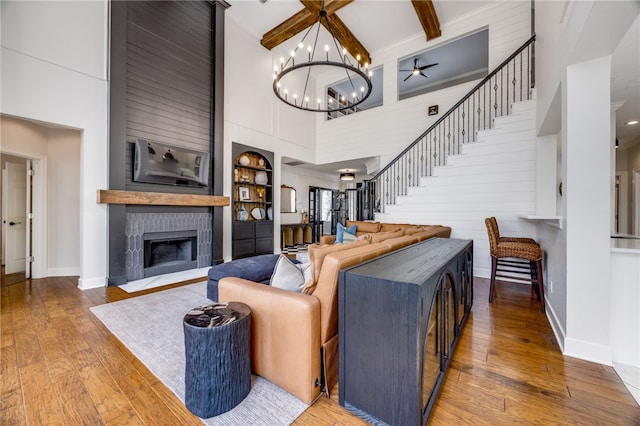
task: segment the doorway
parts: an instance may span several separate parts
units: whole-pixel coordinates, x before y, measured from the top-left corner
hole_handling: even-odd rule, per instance
[[[32,188],[31,173],[31,160],[16,156],[1,154],[0,159],[2,174],[1,188],[2,192],[1,200],[2,226],[2,268],[1,273],[3,286],[23,281],[31,277],[31,209],[32,203],[31,192]]]

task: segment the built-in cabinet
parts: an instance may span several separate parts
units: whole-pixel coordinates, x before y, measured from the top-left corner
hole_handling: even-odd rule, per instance
[[[473,301],[473,241],[467,240],[434,238],[376,258],[340,272],[339,299],[339,404],[373,424],[406,425],[425,425],[434,405]]]
[[[273,253],[274,244],[273,217],[273,153],[234,143],[233,148],[233,191],[232,200],[233,216],[232,239],[232,255],[234,259],[262,254]]]

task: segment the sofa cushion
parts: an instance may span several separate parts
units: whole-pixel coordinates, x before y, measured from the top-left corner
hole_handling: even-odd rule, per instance
[[[358,236],[363,234],[372,233],[376,233],[380,231],[380,222],[356,221],[352,221],[346,220],[346,226],[349,227],[355,225],[357,226],[355,234]]]
[[[309,257],[311,265],[311,271],[314,284],[318,280],[324,259],[328,254],[368,244],[370,242],[363,239],[350,244],[343,244],[325,245],[321,246],[316,244],[309,245],[308,248]]]
[[[402,230],[405,225],[392,223],[381,223],[379,232],[395,232],[399,230]]]
[[[371,236],[371,243],[376,243],[381,242],[387,239],[393,238],[400,237],[404,235],[404,231],[400,230],[393,232],[380,232],[375,234]]]
[[[270,279],[270,286],[290,291],[301,292],[307,281],[311,278],[310,269],[310,264],[295,263],[285,255],[280,255],[274,269]]]
[[[347,227],[344,226],[340,223],[338,223],[337,226],[336,234],[336,238],[334,244],[341,243],[343,242],[343,238],[345,233],[352,234],[354,237],[356,233],[356,225],[354,225]]]
[[[451,228],[447,226],[433,225],[429,226],[425,226],[423,231],[412,234],[412,236],[416,237],[421,241],[431,238],[436,237],[445,238],[449,238],[451,233]]]

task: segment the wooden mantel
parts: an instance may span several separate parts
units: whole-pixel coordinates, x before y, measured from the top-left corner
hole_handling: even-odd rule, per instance
[[[97,190],[97,204],[117,204],[140,205],[201,206],[213,206],[217,207],[230,205],[230,198],[227,196],[217,196],[170,193],[145,192],[114,190]]]

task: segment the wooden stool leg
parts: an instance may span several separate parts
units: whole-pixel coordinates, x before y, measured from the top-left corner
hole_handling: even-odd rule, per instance
[[[492,261],[492,269],[491,274],[490,285],[489,302],[492,302],[494,296],[495,286],[495,282],[497,266],[497,258],[493,256],[491,257]]]
[[[530,270],[532,292],[535,292],[537,300],[539,303],[541,299],[539,286],[538,281],[537,266],[537,262],[535,261],[530,261],[530,266],[531,272]]]
[[[541,309],[544,314],[545,310],[544,286],[543,283],[542,264],[542,260],[538,260],[536,263],[537,281],[539,289],[541,308]]]

